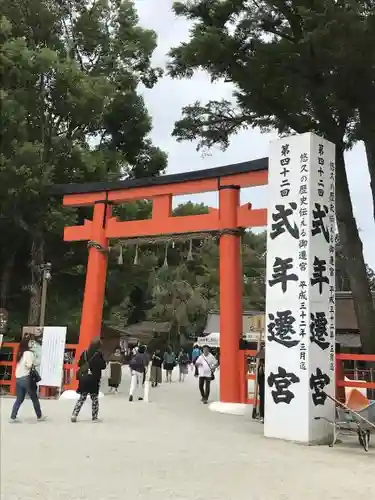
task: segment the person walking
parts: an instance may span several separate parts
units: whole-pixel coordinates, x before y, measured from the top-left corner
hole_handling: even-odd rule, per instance
[[[217,361],[215,357],[211,354],[208,346],[207,345],[203,347],[203,351],[196,361],[195,364],[198,370],[199,382],[199,389],[203,403],[207,404],[209,398],[211,382],[215,379],[214,373],[217,366]]]
[[[173,370],[176,365],[176,357],[173,351],[171,346],[168,346],[165,353],[164,352],[163,365],[166,372],[166,381],[171,383],[172,381],[172,374]]]
[[[197,343],[193,346],[192,355],[192,363],[194,372],[196,377],[198,377],[198,369],[196,365],[195,364],[196,360],[198,359],[201,354],[201,350]]]
[[[109,366],[110,374],[108,382],[109,387],[109,391],[112,392],[118,393],[118,388],[121,382],[122,376],[122,364],[123,358],[120,347],[117,347],[114,352],[110,357],[108,361],[109,361]]]
[[[259,415],[261,422],[264,422],[265,392],[265,350],[263,346],[257,354],[256,357],[259,361],[258,362],[258,368],[257,377],[259,396]]]
[[[189,358],[188,354],[187,354],[183,348],[181,348],[177,361],[179,366],[179,382],[184,382],[187,374],[188,374]]]
[[[12,423],[20,422],[17,417],[19,410],[28,394],[33,404],[34,410],[38,421],[44,421],[45,417],[43,416],[37,392],[37,382],[41,379],[35,370],[34,365],[35,357],[30,348],[29,338],[25,335],[21,340],[17,354],[16,361],[17,361],[15,374],[16,380],[16,398],[11,412],[10,421]]]
[[[102,371],[107,367],[101,349],[102,343],[99,337],[92,341],[88,349],[82,353],[78,363],[79,368],[77,373],[78,381],[78,386],[77,393],[80,395],[74,407],[71,418],[71,422],[75,423],[84,403],[90,394],[92,405],[92,420],[94,423],[99,422],[98,413],[99,415],[99,389],[102,375]]]
[[[151,381],[152,387],[155,387],[162,382],[162,369],[163,359],[161,353],[160,349],[156,350],[152,357],[151,366]]]
[[[141,344],[139,340],[136,345],[132,350],[132,355],[135,356],[138,352],[139,348]]]
[[[143,392],[143,386],[145,373],[148,365],[149,359],[146,352],[146,346],[139,344],[137,353],[131,358],[129,365],[131,372],[131,380],[129,394],[129,401],[132,402],[137,393],[138,395],[138,400],[140,401],[144,399]]]

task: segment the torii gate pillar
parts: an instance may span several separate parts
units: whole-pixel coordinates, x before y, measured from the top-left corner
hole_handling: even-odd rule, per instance
[[[237,217],[240,200],[240,187],[233,185],[219,187],[219,216],[221,229],[220,244],[220,355],[221,374],[220,381],[220,399],[222,403],[237,403],[241,400],[239,379],[238,358],[239,343],[242,333],[242,282],[241,241],[241,231],[238,227],[238,221]]]
[[[103,307],[105,295],[105,291],[107,270],[108,240],[105,233],[106,223],[111,215],[111,206],[104,200],[95,203],[91,225],[91,239],[88,243],[89,251],[84,295],[80,328],[79,345],[77,356],[86,349],[94,338],[100,336],[101,331]]]

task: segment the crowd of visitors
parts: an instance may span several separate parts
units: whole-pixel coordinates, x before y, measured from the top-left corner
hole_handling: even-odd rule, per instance
[[[191,366],[194,376],[199,379],[198,386],[202,403],[207,404],[210,394],[211,384],[215,379],[215,372],[219,365],[219,356],[212,353],[209,347],[204,345],[202,349],[195,344],[190,355],[185,349],[181,348],[177,356],[171,346],[167,346],[164,353],[159,348],[149,354],[146,346],[139,344],[127,352],[123,352],[120,347],[116,347],[106,363],[102,351],[102,344],[100,339],[94,339],[87,350],[82,353],[78,362],[78,369],[77,373],[78,385],[77,392],[79,396],[73,409],[71,421],[75,423],[86,400],[90,396],[92,407],[92,422],[99,422],[99,390],[103,371],[108,365],[108,379],[109,393],[117,393],[121,383],[124,364],[128,364],[130,373],[129,402],[144,400],[145,382],[149,383],[153,389],[157,387],[163,382],[163,369],[165,373],[164,381],[172,384],[174,369],[178,367],[178,379],[180,383],[184,382]],[[38,384],[40,377],[37,368],[37,361],[30,343],[30,339],[24,337],[21,342],[17,354],[16,377],[16,398],[11,412],[10,423],[19,422],[18,417],[19,410],[28,395],[32,403],[38,421],[45,420],[38,396]],[[265,350],[263,344],[256,356],[257,364],[257,380],[259,399],[259,406],[253,410],[263,423],[264,419],[265,365]]]
[[[183,383],[188,375],[190,365],[194,374],[199,380],[198,385],[202,403],[207,404],[210,394],[211,383],[215,378],[214,373],[218,366],[218,360],[210,351],[209,346],[200,347],[195,345],[190,355],[185,349],[181,348],[177,356],[171,346],[167,346],[164,353],[159,348],[151,353],[147,352],[147,346],[139,344],[125,353],[117,346],[106,362],[102,350],[102,341],[98,338],[93,340],[87,350],[82,353],[78,362],[77,378],[78,382],[77,392],[79,396],[74,406],[71,417],[71,422],[75,423],[86,400],[90,395],[92,411],[92,422],[99,422],[99,392],[103,370],[108,367],[108,379],[109,393],[117,394],[121,383],[124,364],[128,364],[130,372],[129,402],[143,401],[146,381],[154,388],[158,387],[163,381],[163,369],[165,373],[164,382],[172,383],[174,370],[178,367],[178,382]],[[16,377],[16,399],[12,409],[10,422],[18,422],[18,412],[28,394],[32,402],[38,421],[44,420],[38,396],[37,383],[41,380],[35,364],[36,360],[26,337],[21,341],[17,356]]]
[[[146,380],[146,373],[150,365],[150,373],[149,380],[153,389],[162,383],[162,371],[164,368],[165,374],[165,382],[172,383],[173,377],[173,371],[177,366],[179,371],[178,378],[180,383],[183,383],[189,372],[189,365],[193,367],[195,377],[199,378],[199,389],[203,403],[207,404],[210,393],[210,387],[211,383],[215,378],[214,374],[219,364],[218,360],[210,351],[209,346],[204,346],[202,351],[198,345],[195,345],[192,351],[191,358],[185,349],[181,348],[177,357],[171,346],[168,345],[163,355],[159,348],[149,356],[145,346],[138,345],[132,352],[133,356],[129,362],[129,366],[131,373],[131,381],[129,397],[129,401],[133,401],[135,390],[142,391]],[[138,400],[143,400],[143,395],[139,395]]]

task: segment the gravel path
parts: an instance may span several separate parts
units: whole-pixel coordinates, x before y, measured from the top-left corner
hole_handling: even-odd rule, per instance
[[[184,384],[173,383],[151,390],[151,403],[127,402],[127,380],[120,394],[101,399],[101,415],[104,423],[93,425],[90,421],[89,407],[83,407],[80,423],[74,424],[69,423],[72,401],[43,401],[43,409],[49,420],[43,423],[35,423],[30,400],[26,401],[22,410],[23,423],[18,425],[7,424],[12,399],[1,399],[1,500],[169,500],[347,500],[369,500],[375,496],[375,444],[367,455],[354,441],[333,449],[326,447],[307,447],[284,442],[264,439],[261,426],[249,418],[213,413],[200,403],[194,378],[190,375]]]

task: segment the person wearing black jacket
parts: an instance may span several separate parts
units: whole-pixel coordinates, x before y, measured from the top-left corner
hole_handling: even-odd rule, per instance
[[[155,387],[162,382],[162,369],[163,359],[160,350],[156,350],[151,359],[151,378],[150,376],[152,388],[153,387]]]
[[[265,390],[265,350],[263,346],[257,354],[256,357],[259,360],[258,365],[257,380],[258,384],[259,396],[259,416],[262,422],[264,422]]]
[[[100,339],[94,339],[87,350],[83,352],[78,363],[79,371],[78,369],[77,376],[79,382],[77,392],[80,396],[73,410],[71,421],[75,423],[84,403],[89,394],[92,402],[92,422],[98,422],[99,404],[99,390],[102,374],[102,370],[106,368],[106,363],[100,348],[102,344]]]

